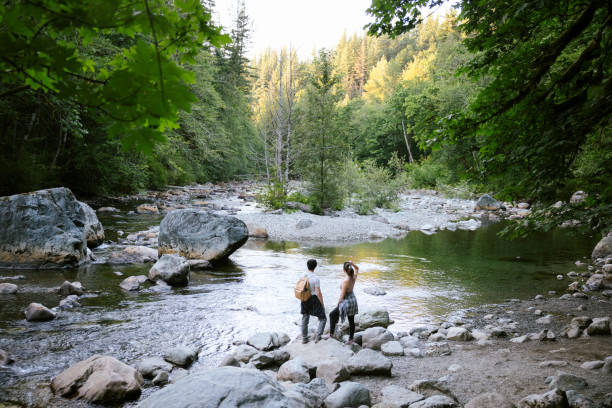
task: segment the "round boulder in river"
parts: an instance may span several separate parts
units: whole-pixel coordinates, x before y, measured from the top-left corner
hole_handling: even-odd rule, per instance
[[[189,264],[186,259],[180,256],[169,254],[163,254],[160,258],[149,271],[149,280],[156,281],[160,279],[172,286],[183,286],[189,284],[189,271],[190,269]]]
[[[96,247],[103,243],[105,236],[103,227],[98,218],[95,212],[87,203],[79,202],[83,210],[85,217],[86,222],[84,226],[87,244],[90,248]]]
[[[66,188],[61,187],[28,193],[9,196],[0,198],[0,267],[37,268],[64,266],[74,266],[87,259],[86,252],[87,245],[84,228],[87,222],[83,209],[70,190]]]
[[[189,259],[203,259],[209,261],[216,261],[227,257],[246,242],[248,238],[248,229],[244,222],[234,217],[221,215],[190,209],[181,209],[172,211],[165,216],[160,225],[160,230],[158,242],[159,257],[163,254],[177,254]]]

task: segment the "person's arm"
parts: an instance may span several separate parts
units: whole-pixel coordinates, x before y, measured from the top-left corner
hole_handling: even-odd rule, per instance
[[[354,280],[356,280],[359,272],[359,267],[351,261],[350,262],[353,268],[354,272]]]
[[[337,305],[339,305],[342,300],[343,300],[347,290],[348,284],[348,283],[346,280],[342,282],[341,288],[341,292]]]
[[[317,286],[316,290],[316,294],[320,301],[323,308],[324,310],[325,308],[323,298],[321,291],[319,286]]]

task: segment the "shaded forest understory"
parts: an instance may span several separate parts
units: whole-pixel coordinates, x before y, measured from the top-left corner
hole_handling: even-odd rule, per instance
[[[243,4],[238,4],[233,26],[222,31],[210,18],[215,3],[147,1],[138,5],[122,0],[110,0],[106,6],[77,0],[65,2],[13,2],[0,7],[1,37],[0,132],[0,196],[62,185],[85,196],[126,193],[168,185],[222,181],[243,177],[261,177],[271,184],[262,200],[270,207],[281,207],[289,200],[309,203],[314,211],[351,205],[366,214],[376,207],[392,207],[401,188],[431,188],[462,195],[489,191],[504,200],[530,200],[537,209],[523,227],[549,228],[567,219],[579,219],[587,228],[606,232],[612,219],[611,67],[612,9],[608,2],[504,2],[503,7],[465,2],[444,16],[421,16],[415,1],[374,3],[368,11],[373,17],[367,35],[344,35],[333,50],[320,50],[307,61],[299,60],[294,49],[268,50],[248,61],[249,21]],[[554,212],[547,206],[558,200],[567,201],[575,190],[585,190],[589,197],[580,205]],[[290,192],[289,179],[305,180],[305,191]],[[435,0],[426,2],[431,8],[444,2]]]

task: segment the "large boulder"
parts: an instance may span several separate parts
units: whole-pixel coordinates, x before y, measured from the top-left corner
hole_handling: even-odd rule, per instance
[[[348,381],[341,383],[339,388],[328,396],[325,400],[325,407],[330,408],[359,407],[363,405],[370,406],[371,403],[369,390],[361,384],[354,382]]]
[[[221,215],[190,209],[180,209],[171,211],[165,216],[160,225],[160,231],[158,241],[158,249],[159,255],[166,254],[178,254],[189,259],[203,259],[209,261],[216,261],[227,257],[246,242],[248,238],[248,230],[244,222],[234,217]]]
[[[177,346],[165,351],[163,358],[167,361],[176,365],[184,367],[189,366],[193,361],[197,360],[198,356],[198,349],[192,347],[186,346]]]
[[[110,356],[95,355],[85,360],[80,362],[65,370],[52,380],[51,387],[54,393],[63,397],[76,398],[96,403],[116,403],[137,398],[140,394],[143,381],[141,374],[133,368]]]
[[[586,330],[588,335],[608,335],[611,333],[610,328],[610,317],[603,317],[601,318],[594,318],[591,323]]]
[[[288,381],[296,383],[309,383],[311,379],[310,374],[310,367],[300,358],[290,360],[281,365],[278,371],[277,376],[278,381]]]
[[[316,377],[324,379],[328,384],[338,383],[349,379],[350,375],[345,367],[343,362],[335,358],[330,358],[319,363],[316,369]]]
[[[376,350],[381,350],[381,345],[394,340],[394,335],[386,329],[382,327],[372,327],[365,330],[362,334],[362,346],[368,348]]]
[[[93,248],[98,246],[103,243],[105,237],[104,230],[102,225],[97,217],[96,212],[87,204],[83,202],[78,202],[81,206],[85,216],[85,223],[84,227],[87,244],[88,247]]]
[[[247,345],[241,345],[233,350],[232,354],[237,361],[245,363],[248,363],[253,356],[258,353],[257,349],[251,346]]]
[[[3,294],[15,294],[18,290],[18,285],[10,283],[0,283],[0,295]]]
[[[189,282],[189,276],[190,266],[186,259],[180,256],[169,254],[163,254],[149,271],[149,279],[153,281],[162,280],[172,286],[186,286]]]
[[[163,358],[156,356],[158,357],[152,357],[146,358],[137,363],[136,368],[141,374],[144,378],[152,378],[156,377],[158,373],[162,371],[169,372],[173,369],[172,365],[164,360]]]
[[[573,390],[580,390],[585,389],[588,385],[585,379],[563,371],[559,370],[554,376],[550,376],[545,380],[551,389],[557,389],[562,391]]]
[[[64,266],[75,266],[87,259],[85,231],[86,217],[80,204],[69,189],[61,187],[23,194],[19,194],[0,198],[0,267],[35,268],[42,268]]]
[[[266,351],[274,349],[282,346],[289,343],[290,339],[288,335],[284,333],[268,332],[258,332],[247,339],[247,344],[259,350]]]
[[[377,327],[377,326],[386,328],[394,322],[390,319],[388,311],[384,308],[373,308],[366,310],[362,311],[356,316],[355,320],[356,326],[358,330],[364,330],[371,327]],[[348,329],[348,323],[347,326]]]
[[[391,371],[393,364],[390,359],[384,356],[379,352],[369,349],[362,349],[348,360],[346,364],[347,370],[352,374],[378,375],[391,376]]]
[[[602,238],[597,244],[594,249],[592,253],[592,260],[596,260],[599,258],[603,258],[612,257],[612,231],[606,235],[608,236]]]
[[[287,395],[279,383],[264,373],[257,370],[234,367],[220,367],[214,369],[198,371],[184,377],[177,381],[152,394],[138,405],[139,408],[161,408],[176,407],[209,408],[224,406],[228,407],[271,408],[303,408],[307,406],[305,402]]]
[[[158,257],[158,253],[155,249],[143,246],[128,246],[122,250],[113,252],[108,259],[106,263],[115,265],[120,264],[137,264],[155,262]]]
[[[24,312],[26,317],[26,320],[31,321],[45,321],[54,319],[57,315],[55,313],[43,305],[39,303],[30,303]]]
[[[473,339],[474,338],[470,332],[466,329],[462,327],[452,327],[448,329],[448,331],[446,337],[448,340],[459,341],[469,341]]]
[[[308,364],[312,366],[318,367],[319,363],[334,358],[344,363],[346,363],[354,354],[350,347],[334,339],[330,338],[331,339],[322,340],[317,343],[311,342],[304,344],[298,341],[292,342],[284,348],[289,352],[291,359],[294,359],[300,357]]]
[[[562,390],[555,389],[543,394],[533,394],[526,397],[519,401],[518,406],[520,408],[565,408],[569,406],[565,394]]]
[[[273,366],[279,366],[283,364],[288,361],[290,357],[289,353],[284,350],[280,349],[279,350],[275,350],[263,352],[258,352],[250,359],[249,364],[255,367],[255,368],[262,369]]]
[[[500,209],[502,205],[501,203],[492,197],[488,194],[484,194],[484,195],[480,197],[477,201],[475,205],[475,209],[478,210],[489,210],[494,211]]]
[[[322,407],[325,399],[330,394],[330,390],[325,383],[325,381],[319,378],[315,378],[309,384],[302,383],[298,383],[286,386],[286,392],[285,394],[291,398],[304,403],[306,408],[317,408]]]

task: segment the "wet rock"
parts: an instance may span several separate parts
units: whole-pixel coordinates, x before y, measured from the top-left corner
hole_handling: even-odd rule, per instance
[[[330,390],[322,379],[316,378],[307,384],[301,383],[293,384],[287,387],[285,394],[289,397],[305,404],[305,408],[317,408],[322,407],[324,401],[330,393]]]
[[[221,215],[189,209],[181,209],[169,212],[161,222],[158,243],[159,254],[177,254],[189,259],[202,259],[212,262],[226,258],[237,249],[245,243],[248,238],[248,231],[244,222],[234,217]]]
[[[64,309],[69,309],[83,306],[79,303],[77,295],[70,295],[65,298],[61,300],[59,304],[59,308]]]
[[[553,390],[543,394],[533,394],[526,397],[519,401],[518,408],[565,408],[568,406],[567,401],[565,394],[562,390],[558,389],[553,389]]]
[[[136,291],[141,289],[143,284],[149,279],[143,275],[138,275],[136,276],[131,276],[125,279],[120,283],[120,287],[124,290],[129,291]]]
[[[140,395],[143,379],[138,371],[114,358],[109,356],[95,355],[78,363],[65,370],[53,379],[51,383],[51,388],[54,393],[63,397],[83,399],[89,402],[100,403],[117,403],[129,400],[135,399]]]
[[[459,341],[469,341],[473,339],[473,337],[471,333],[466,329],[462,327],[451,327],[448,331],[448,332],[446,336],[448,340]]]
[[[530,340],[531,339],[529,334],[528,334],[516,337],[510,339],[510,342],[520,344],[524,343]]]
[[[591,324],[586,329],[588,335],[610,335],[610,317],[604,317],[602,318],[594,318]]]
[[[507,398],[505,396],[495,392],[488,392],[479,395],[468,402],[463,408],[515,408],[515,405]]]
[[[300,230],[308,228],[313,224],[312,220],[308,219],[302,219],[298,221],[295,226],[296,229]]]
[[[85,217],[85,221],[84,228],[87,246],[93,249],[103,243],[105,236],[103,227],[98,218],[94,210],[87,204],[83,202],[79,202],[82,208]]]
[[[172,286],[186,286],[189,282],[189,265],[186,259],[181,256],[170,254],[163,254],[157,261],[149,271],[149,279],[153,281],[161,280]]]
[[[596,260],[599,258],[606,258],[612,256],[612,232],[606,236],[601,239],[595,247],[592,253],[592,260]]]
[[[259,350],[266,351],[274,349],[282,346],[289,343],[290,339],[287,335],[283,333],[263,332],[259,332],[250,337],[247,341],[247,344]]]
[[[418,348],[410,348],[405,351],[405,353],[408,355],[414,358],[420,358],[424,357],[424,353]]]
[[[402,387],[395,385],[385,386],[381,391],[382,395],[381,402],[400,408],[405,408],[416,402],[423,400],[425,397],[418,393],[414,392]]]
[[[143,246],[129,246],[120,251],[116,251],[111,254],[107,261],[108,264],[116,265],[119,264],[137,264],[155,262],[158,257],[157,250]]]
[[[149,357],[151,358],[146,358],[140,361],[136,364],[136,368],[144,378],[153,378],[161,371],[170,372],[173,368],[171,364],[167,362],[161,357]]]
[[[31,321],[46,321],[54,319],[56,317],[55,313],[43,305],[38,303],[30,303],[24,312],[25,312],[26,320]]]
[[[558,371],[555,375],[547,378],[546,382],[551,389],[558,389],[564,391],[571,389],[576,390],[581,390],[587,387],[587,383],[585,379],[562,371]]]
[[[167,361],[182,367],[186,367],[190,365],[193,361],[197,360],[198,354],[198,350],[194,348],[186,346],[178,346],[165,351],[163,358]]]
[[[391,370],[393,365],[391,361],[379,352],[369,349],[362,349],[348,360],[346,364],[347,371],[352,374],[380,375],[387,376],[391,376]]]
[[[158,207],[154,204],[149,204],[145,203],[138,206],[137,207],[135,211],[139,214],[155,214],[159,213],[159,211]]]
[[[76,295],[80,296],[84,293],[84,289],[81,283],[79,282],[74,282],[64,281],[60,287],[58,293],[59,291],[59,294],[64,296],[71,295]]]
[[[159,371],[156,376],[153,378],[152,383],[155,386],[163,386],[169,383],[169,373],[166,371]]]
[[[381,345],[381,350],[383,355],[388,356],[403,356],[404,354],[404,350],[400,342],[398,341],[390,341]]]
[[[444,356],[451,355],[451,350],[449,344],[445,342],[433,342],[428,344],[427,343],[427,347],[424,352],[425,356],[430,357]]]
[[[114,207],[110,206],[104,206],[106,207],[101,207],[97,209],[97,212],[116,212],[120,212],[120,210]]]
[[[380,350],[382,344],[386,343],[390,341],[394,340],[394,335],[389,331],[384,328],[380,327],[372,327],[365,330],[362,335],[362,346],[368,348],[376,350]]]
[[[341,383],[339,388],[328,396],[325,400],[325,407],[330,408],[358,407],[362,405],[370,406],[371,403],[369,390],[361,384],[354,382],[348,381]]]
[[[309,383],[311,379],[310,374],[310,366],[305,363],[301,358],[295,358],[297,359],[290,360],[282,364],[279,369],[277,373],[277,381],[290,381],[296,383],[298,382],[303,383]]]
[[[18,289],[18,285],[10,283],[0,283],[0,294],[13,294],[17,293]]]
[[[197,407],[218,407],[222,406],[235,407],[266,408],[293,408],[304,407],[305,403],[296,400],[286,395],[282,386],[264,373],[257,370],[232,367],[222,367],[199,371],[188,375],[152,394],[138,405],[139,408]]]
[[[14,363],[14,359],[11,357],[9,353],[4,350],[0,349],[0,366],[5,366]]]
[[[334,358],[330,358],[319,363],[316,370],[316,377],[324,379],[329,384],[341,382],[349,379],[350,375],[348,371],[344,366],[344,363],[338,359]]]
[[[501,203],[492,197],[488,194],[484,194],[484,195],[480,197],[477,201],[475,205],[475,210],[486,210],[495,211],[500,209],[502,205]]]
[[[389,314],[387,310],[383,308],[373,308],[371,309],[362,311],[357,315],[355,320],[357,328],[357,330],[364,330],[368,328],[378,326],[386,328],[394,322],[389,318]]]
[[[363,290],[363,291],[368,294],[375,296],[382,296],[386,295],[386,291],[381,288],[377,287],[368,287]]]
[[[593,401],[586,397],[572,390],[568,390],[566,393],[567,400],[570,408],[599,408]]]
[[[69,189],[61,187],[5,197],[0,197],[0,256],[0,267],[39,268],[70,266],[75,266],[87,260],[86,253],[87,244],[84,228],[87,220],[80,204]]]

